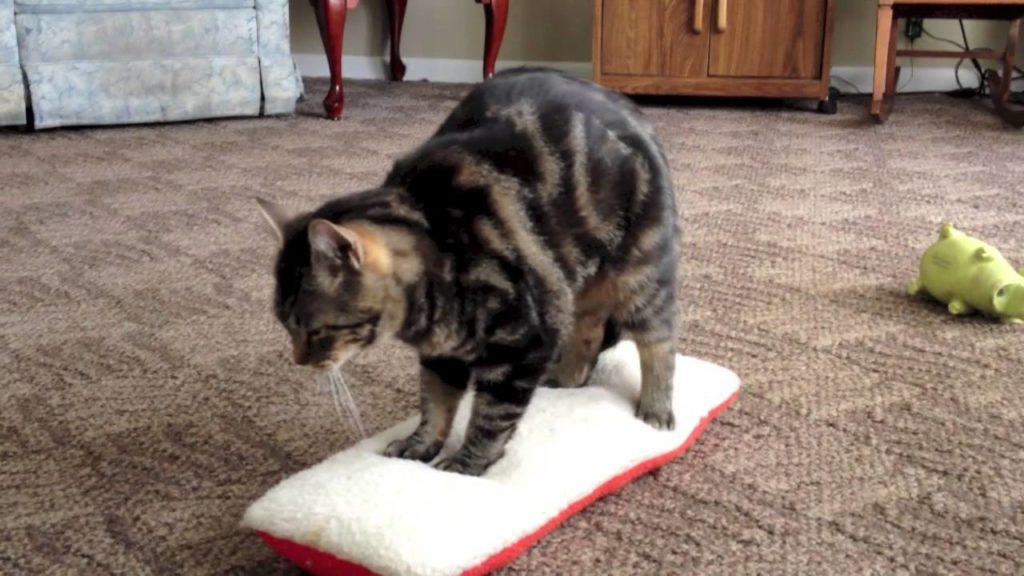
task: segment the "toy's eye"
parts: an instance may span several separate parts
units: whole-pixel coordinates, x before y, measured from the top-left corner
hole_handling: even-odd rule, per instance
[[[1001,288],[997,291],[996,296],[998,298],[1003,298],[1006,294],[1006,288],[1004,287],[1002,288]]]

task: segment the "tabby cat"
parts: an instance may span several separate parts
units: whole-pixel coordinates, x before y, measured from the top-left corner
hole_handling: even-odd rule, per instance
[[[311,213],[291,214],[281,205],[259,202],[282,243],[276,266],[276,314],[291,336],[296,364],[333,368],[384,337],[395,337],[417,349],[421,360],[421,422],[412,435],[387,447],[386,455],[431,462],[438,454],[450,430],[457,403],[471,384],[476,392],[464,445],[435,467],[477,476],[500,458],[537,385],[576,387],[585,384],[600,352],[628,335],[639,347],[643,383],[636,415],[657,429],[673,428],[672,391],[677,323],[677,267],[680,256],[676,207],[668,165],[654,131],[631,101],[588,82],[549,70],[519,69],[498,74],[471,91],[426,142],[396,162],[381,187],[331,200]]]

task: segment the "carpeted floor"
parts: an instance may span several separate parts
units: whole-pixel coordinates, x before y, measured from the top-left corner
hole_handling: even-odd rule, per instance
[[[891,122],[882,128],[868,122],[864,100],[843,101],[836,117],[797,110],[655,101],[646,106],[664,140],[680,195],[686,243],[682,351],[735,368],[747,385],[741,399],[685,456],[574,517],[506,570],[505,574],[976,574],[1024,572],[1024,329],[977,319],[951,319],[941,307],[905,297],[920,252],[933,240],[944,217],[996,244],[1017,264],[1024,264],[1024,134],[1005,128],[978,103],[927,96],[901,98]],[[0,135],[0,574],[295,574],[237,524],[246,505],[282,478],[318,461],[353,441],[308,373],[290,365],[287,341],[270,316],[270,269],[275,246],[250,198],[259,195],[306,205],[380,182],[391,160],[429,134],[466,87],[429,84],[349,83],[347,116],[337,124],[316,118],[325,83],[313,80],[300,117]],[[415,363],[410,353],[392,347],[358,359],[347,372],[370,429],[379,430],[414,411]]]

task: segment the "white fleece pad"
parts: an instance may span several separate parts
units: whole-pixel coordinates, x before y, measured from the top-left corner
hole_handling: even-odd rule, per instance
[[[269,545],[307,571],[316,574],[443,575],[486,573],[507,563],[562,521],[594,500],[678,455],[688,447],[709,421],[738,395],[739,378],[727,369],[694,358],[677,356],[674,403],[676,430],[658,432],[634,416],[641,380],[637,351],[632,342],[623,342],[603,354],[589,385],[578,389],[538,389],[503,457],[480,478],[438,471],[426,464],[380,456],[387,443],[412,433],[419,419],[415,416],[281,482],[247,509],[242,525],[257,531]],[[461,443],[469,413],[468,397],[461,403],[452,435],[442,454],[448,454]]]

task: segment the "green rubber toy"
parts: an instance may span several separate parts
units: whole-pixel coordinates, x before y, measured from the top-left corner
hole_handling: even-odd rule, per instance
[[[921,259],[919,276],[909,289],[910,295],[917,295],[924,292],[933,298],[947,304],[950,313],[957,316],[970,314],[977,311],[996,317],[1007,323],[1024,323],[1024,268],[1019,272],[1015,270],[996,248],[955,229],[952,224],[946,223],[941,228],[938,240],[927,249]]]

